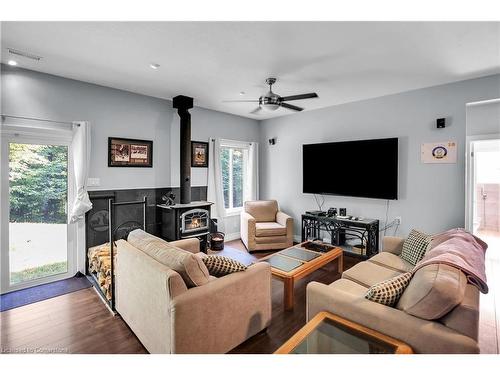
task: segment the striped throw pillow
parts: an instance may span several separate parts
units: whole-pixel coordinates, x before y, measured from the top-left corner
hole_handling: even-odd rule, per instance
[[[394,306],[397,302],[403,293],[405,289],[408,285],[412,277],[412,272],[408,272],[378,283],[369,288],[365,295],[365,298],[371,301],[385,305],[390,306]]]
[[[208,270],[210,275],[217,277],[221,277],[232,273],[237,272],[243,271],[247,269],[247,267],[241,263],[237,261],[227,257],[215,255],[209,255],[202,258],[202,260],[206,266]]]
[[[400,257],[408,262],[413,265],[416,265],[424,256],[432,240],[432,236],[426,234],[417,230],[413,229],[405,240],[403,244],[402,251]]]

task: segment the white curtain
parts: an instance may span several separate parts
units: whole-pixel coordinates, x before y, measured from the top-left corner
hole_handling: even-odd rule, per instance
[[[92,208],[92,204],[90,201],[87,191],[87,185],[88,171],[90,159],[90,124],[87,122],[73,122],[73,132],[72,147],[76,193],[75,199],[72,206],[69,221],[70,223],[74,223],[84,218],[84,214]]]
[[[259,199],[259,174],[258,147],[258,143],[252,141],[249,146],[248,153],[248,166],[246,172],[245,185],[246,185],[244,190],[245,192],[244,200],[246,201]]]
[[[209,138],[209,156],[208,179],[207,198],[209,202],[213,202],[215,206],[212,206],[212,216],[218,219],[219,228],[223,229],[223,219],[227,216],[224,204],[222,180],[221,159],[221,140],[219,139]]]

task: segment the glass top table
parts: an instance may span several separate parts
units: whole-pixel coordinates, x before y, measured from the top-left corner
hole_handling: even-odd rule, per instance
[[[319,313],[275,352],[277,354],[409,354],[413,353],[412,349],[406,344],[400,341],[368,328],[328,312]]]
[[[343,268],[343,252],[340,248],[328,245],[322,245],[319,251],[308,249],[311,241],[306,242],[292,246],[279,252],[260,259],[259,261],[268,262],[271,266],[271,272],[273,277],[283,281],[284,285],[283,301],[285,310],[292,310],[294,307],[294,282],[309,275],[318,269],[336,260],[338,264],[337,271],[342,274]]]

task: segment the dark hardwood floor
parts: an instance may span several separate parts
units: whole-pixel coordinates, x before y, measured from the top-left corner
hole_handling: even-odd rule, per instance
[[[82,290],[39,302],[10,310],[0,313],[1,329],[1,353],[82,353],[86,354],[97,353],[148,353],[120,317],[112,315],[92,288]]]
[[[272,282],[272,319],[271,324],[266,331],[256,335],[232,350],[230,353],[241,354],[246,353],[263,354],[272,353],[276,350],[306,323],[306,287],[309,282],[314,281],[329,284],[341,277],[337,267],[337,261],[333,261],[304,278],[295,283],[295,303],[293,311],[285,311],[283,307],[283,282],[273,279]],[[356,258],[344,257],[344,270],[349,268],[360,261]],[[239,241],[233,241],[228,243],[228,247],[240,249],[244,245]],[[253,255],[259,258],[271,254],[269,253],[254,253]]]
[[[480,311],[479,334],[479,344],[482,354],[500,354],[500,231],[487,231],[483,230],[476,233],[481,239],[488,243],[488,249],[486,253],[486,272],[489,290],[489,294],[480,294]]]
[[[110,313],[93,289],[89,288],[61,296],[0,313],[0,333],[1,337],[0,354],[16,353],[148,353],[121,318]],[[230,352],[233,353],[272,353],[305,324],[305,292],[307,283],[314,280],[325,283],[331,283],[340,277],[335,261],[297,282],[295,286],[295,307],[293,311],[283,311],[283,284],[276,280],[272,280],[272,322],[268,330],[253,337]],[[487,254],[487,272],[489,280],[490,294],[481,296],[481,316],[479,342],[482,353],[498,353],[500,339],[499,300],[500,284],[495,276],[500,268],[500,241],[495,242],[488,237],[491,246]],[[248,260],[250,256],[260,258],[270,253],[262,253],[248,254],[239,240],[226,243],[227,252],[241,252],[241,260]],[[344,257],[344,268],[347,269],[357,263],[357,259]]]
[[[89,288],[0,313],[1,329],[1,353],[148,353],[129,328],[119,316],[113,316],[93,289]],[[283,311],[283,283],[274,279],[272,283],[272,322],[267,331],[259,334],[234,349],[231,353],[272,353],[305,324],[305,290],[307,283],[313,280],[328,283],[340,278],[335,261],[296,283],[295,290],[296,294],[294,311]],[[253,258],[260,258],[270,254],[269,252],[260,252],[249,255],[240,240],[226,243],[226,253],[241,254],[241,261],[247,261]],[[352,266],[357,260],[344,259],[344,267]]]

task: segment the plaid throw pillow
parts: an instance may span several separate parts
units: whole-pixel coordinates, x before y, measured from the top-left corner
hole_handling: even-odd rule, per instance
[[[206,266],[208,270],[210,275],[217,277],[221,277],[235,272],[243,271],[247,269],[247,267],[241,263],[237,261],[227,257],[215,255],[209,255],[202,258],[202,260]]]
[[[412,272],[408,272],[378,283],[369,288],[365,295],[365,298],[371,301],[379,303],[385,305],[390,306],[394,306],[397,302],[403,293],[405,289],[408,285],[412,277]]]
[[[400,257],[408,262],[413,265],[416,265],[424,256],[429,246],[433,236],[428,235],[417,230],[413,229],[405,240],[403,244],[402,251]]]

